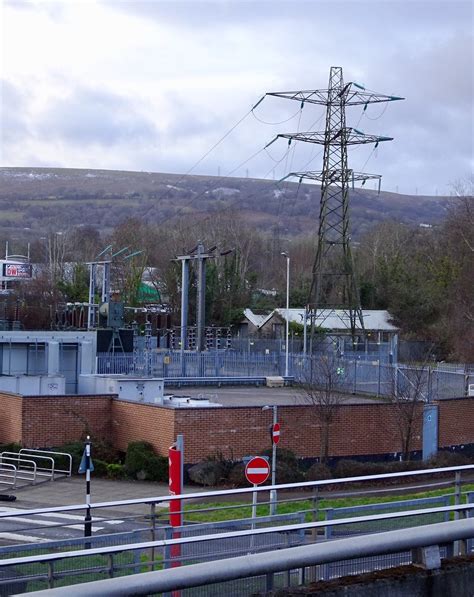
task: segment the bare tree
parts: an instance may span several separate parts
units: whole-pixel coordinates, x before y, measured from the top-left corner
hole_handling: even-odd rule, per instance
[[[348,397],[343,393],[346,376],[346,363],[334,354],[326,354],[321,356],[312,356],[309,365],[309,370],[306,375],[302,388],[306,402],[313,406],[313,412],[320,427],[320,462],[325,463],[329,455],[330,433],[338,408]]]
[[[412,364],[404,366],[394,366],[391,371],[391,380],[390,401],[395,408],[395,419],[400,441],[400,450],[404,461],[410,460],[414,440],[419,432],[423,416],[423,404],[430,400],[430,369],[427,363],[422,364]]]

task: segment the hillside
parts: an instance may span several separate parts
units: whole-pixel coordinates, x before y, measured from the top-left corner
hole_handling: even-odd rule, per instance
[[[203,217],[213,213],[228,210],[238,211],[243,219],[263,231],[279,230],[287,236],[313,231],[317,222],[319,203],[319,186],[291,183],[278,184],[267,180],[197,176],[186,176],[158,173],[96,170],[35,168],[0,168],[0,233],[5,239],[10,236],[35,238],[50,230],[58,230],[85,224],[109,230],[129,217],[144,218],[157,224],[187,215]],[[383,192],[379,195],[373,190],[357,189],[351,194],[351,224],[354,239],[359,237],[377,222],[388,219],[417,224],[436,224],[443,219],[449,197],[412,196]]]

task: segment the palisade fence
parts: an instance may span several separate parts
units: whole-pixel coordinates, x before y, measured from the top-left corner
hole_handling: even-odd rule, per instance
[[[164,377],[166,385],[206,385],[236,383],[247,383],[264,384],[267,376],[285,376],[285,353],[259,354],[228,351],[208,351],[200,353],[188,351],[152,351],[147,353],[132,354],[114,353],[100,353],[97,358],[97,373],[102,374]],[[474,373],[473,369],[447,368],[440,366],[421,367],[393,364],[378,360],[328,356],[332,370],[331,389],[356,394],[366,394],[429,402],[436,399],[458,398],[469,396],[469,385],[474,384]],[[328,366],[321,367],[324,355],[289,354],[289,377],[297,383],[312,383],[323,386],[327,386],[329,373]]]

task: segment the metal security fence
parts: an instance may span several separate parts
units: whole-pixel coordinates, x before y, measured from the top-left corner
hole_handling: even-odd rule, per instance
[[[238,383],[240,377],[242,383],[263,383],[266,376],[285,376],[285,353],[260,354],[228,351],[210,351],[201,353],[176,351],[172,352],[155,352],[147,355],[119,354],[99,354],[97,358],[97,373],[113,375],[120,374],[162,377],[169,382],[175,380],[184,384],[189,380],[202,385],[208,380],[209,385],[229,382]],[[383,396],[397,396],[412,399],[415,392],[417,400],[428,402],[435,399],[467,397],[470,384],[474,384],[474,373],[468,373],[464,370],[454,370],[435,367],[417,367],[399,364],[392,364],[378,360],[368,360],[340,357],[331,361],[338,374],[333,387],[347,393]],[[325,356],[311,356],[293,353],[289,355],[289,376],[299,383],[326,383],[317,366]]]

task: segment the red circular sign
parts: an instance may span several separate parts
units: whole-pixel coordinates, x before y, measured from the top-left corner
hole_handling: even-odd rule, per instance
[[[274,444],[277,444],[280,440],[280,425],[279,423],[275,423],[273,426],[272,431],[272,440]]]
[[[268,478],[270,474],[270,466],[266,459],[262,457],[253,457],[247,464],[245,470],[245,474],[248,482],[254,485],[259,485],[265,482]]]

